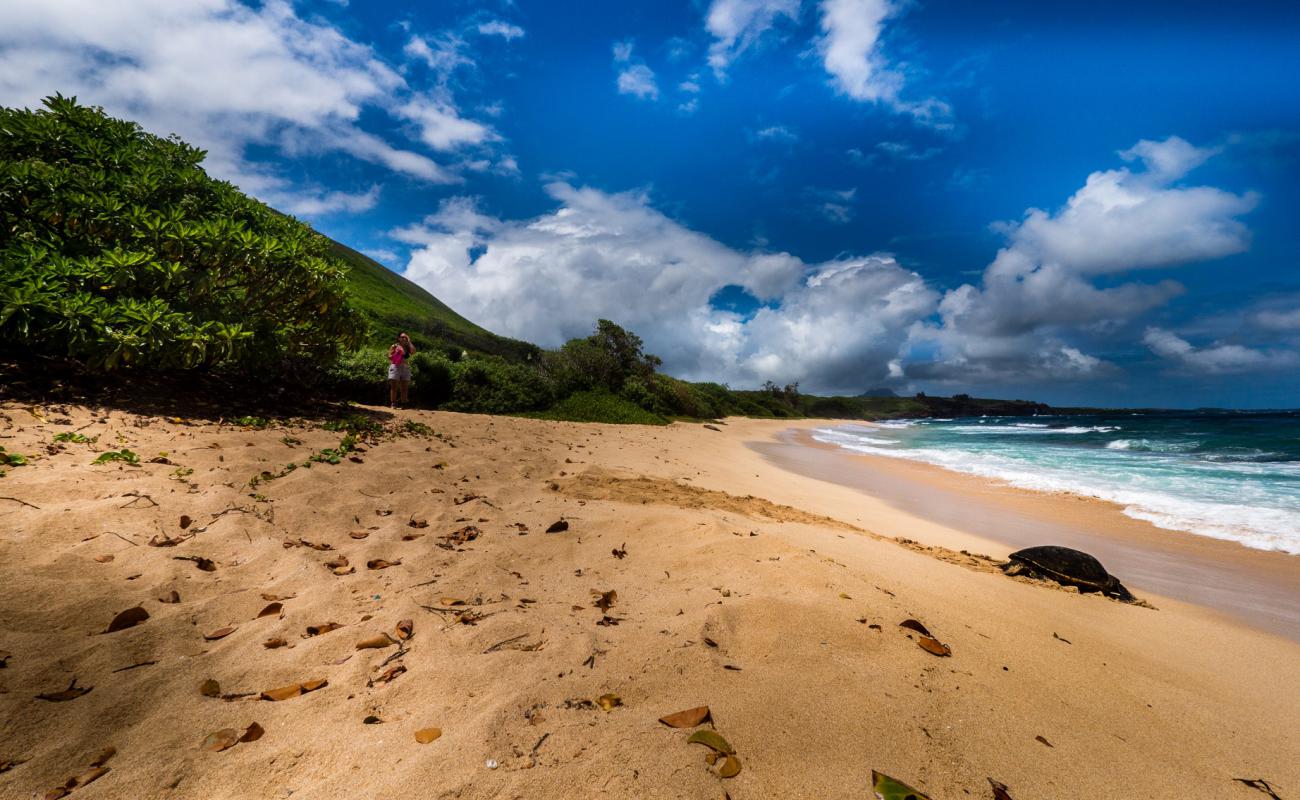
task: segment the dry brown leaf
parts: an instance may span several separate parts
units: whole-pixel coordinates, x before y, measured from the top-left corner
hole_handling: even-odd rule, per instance
[[[245,730],[239,738],[239,742],[252,742],[261,738],[265,732],[262,726],[256,722],[252,722]]]
[[[401,559],[391,562],[384,559],[372,559],[367,562],[367,568],[373,570],[380,570],[399,565],[402,563]]]
[[[96,766],[80,774],[69,780],[65,786],[72,788],[79,788],[83,787],[106,774],[110,771],[108,767]]]
[[[149,619],[149,614],[141,606],[136,606],[128,609],[116,615],[110,623],[105,633],[110,633],[133,627]]]
[[[659,719],[660,722],[674,728],[692,728],[701,724],[711,717],[709,706],[705,705],[667,715]]]
[[[406,666],[400,663],[396,663],[388,668],[383,672],[368,682],[372,685],[376,683],[388,683],[401,674],[407,671]]]
[[[95,767],[101,766],[108,762],[117,752],[116,748],[110,745],[101,750],[90,763],[90,766]]]
[[[433,742],[443,734],[439,728],[433,727],[418,730],[415,734],[415,738],[418,743],[423,744],[427,744]]]
[[[350,538],[357,540],[361,540],[365,539],[369,536],[369,532],[365,531],[358,530],[349,532]]]
[[[109,563],[113,561],[115,557],[111,554],[100,554],[102,555],[96,556],[94,560],[100,563]]]
[[[407,532],[401,537],[402,541],[413,541],[425,535],[424,533]]]
[[[328,685],[327,679],[314,679],[261,692],[260,699],[272,701],[283,701],[313,691]]]
[[[333,622],[329,622],[319,625],[306,627],[306,635],[310,637],[323,634],[343,627],[339,623]]]
[[[315,543],[302,539],[298,539],[299,543],[303,546],[319,551],[330,551],[334,549],[332,545],[327,543]]]
[[[741,770],[741,765],[739,760],[733,755],[727,755],[722,765],[717,772],[720,778],[731,778],[738,774]]]
[[[459,606],[467,604],[465,600],[457,598],[443,597],[439,599],[442,606]]]
[[[615,603],[617,599],[617,592],[613,590],[603,592],[598,590],[592,589],[591,594],[597,597],[593,605],[603,611],[608,611]]]
[[[221,696],[221,690],[219,682],[214,679],[205,679],[200,686],[200,692],[203,696],[215,698]]]
[[[429,524],[427,520],[423,518],[418,518],[412,517],[408,522],[408,526],[412,528],[419,529],[427,528]]]
[[[239,740],[241,734],[235,728],[225,728],[210,734],[204,739],[201,745],[201,749],[212,752],[219,752],[234,746]]]
[[[258,618],[280,614],[283,608],[283,604],[280,602],[272,602],[263,608],[257,615]]]
[[[355,573],[356,571],[356,567],[340,567],[332,569],[332,574],[339,576],[343,576]]]
[[[211,572],[217,569],[216,563],[206,557],[194,556],[178,556],[173,559],[191,561],[202,571]]]
[[[934,637],[925,625],[917,620],[908,618],[898,624],[901,627],[909,629],[928,637]]]
[[[621,698],[616,694],[608,693],[600,696],[597,700],[597,703],[602,710],[606,712],[610,712],[616,707],[623,705]]]
[[[1013,800],[1006,785],[989,777],[987,779],[991,786],[993,794],[993,800]]]
[[[192,523],[192,518],[188,515],[182,514],[179,520],[179,527],[183,530],[189,528]]]
[[[930,636],[922,636],[917,642],[918,646],[935,656],[946,657],[951,655],[951,648],[947,645]]]
[[[288,600],[294,597],[293,595],[287,596],[265,593],[261,593],[261,598],[266,601],[271,602]]]
[[[186,537],[179,536],[177,537],[171,537],[165,534],[152,536],[147,542],[148,546],[157,547],[170,547],[178,545],[186,541]]]
[[[226,626],[205,634],[203,638],[208,641],[213,641],[221,639],[233,633],[237,628],[234,626]]]
[[[67,688],[58,692],[39,694],[35,698],[52,702],[63,702],[72,700],[80,697],[92,691],[93,687],[77,687],[75,676]]]
[[[159,603],[170,604],[176,604],[180,602],[180,596],[177,590],[173,590],[158,598]]]
[[[403,619],[398,622],[396,626],[396,633],[399,639],[404,640],[410,639],[413,635],[413,620],[409,619]]]
[[[323,563],[328,568],[335,569],[349,566],[349,559],[344,555],[340,555],[335,558]]]
[[[566,531],[569,529],[569,525],[568,521],[562,519],[550,525],[546,530],[548,534]]]
[[[356,645],[356,649],[379,649],[389,647],[398,643],[385,633],[381,633],[360,641]]]
[[[284,638],[275,637],[267,640],[263,642],[263,646],[268,649],[274,649],[286,646],[287,642]]]
[[[1054,747],[1046,738],[1040,735],[1035,736],[1035,740],[1046,746],[1050,748]]]

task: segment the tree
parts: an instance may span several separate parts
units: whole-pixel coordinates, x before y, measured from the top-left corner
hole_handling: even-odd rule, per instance
[[[201,167],[205,152],[174,137],[162,138],[58,94],[45,100],[43,110],[0,108],[0,343],[16,344],[42,354],[69,356],[103,371],[125,367],[188,368],[223,365],[256,368],[282,362],[324,362],[362,340],[365,324],[347,302],[344,265],[328,255],[326,241],[305,225],[241,194],[232,184],[210,178]]]
[[[574,391],[601,389],[616,393],[622,390],[629,381],[649,382],[662,362],[661,358],[643,352],[643,342],[640,337],[608,320],[602,319],[597,322],[595,333],[587,337],[571,339],[556,352],[547,354],[545,369],[564,394]]]

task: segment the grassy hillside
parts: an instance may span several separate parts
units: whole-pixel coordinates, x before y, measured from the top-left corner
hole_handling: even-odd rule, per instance
[[[533,345],[494,334],[462,317],[423,288],[386,268],[372,259],[340,243],[330,240],[330,251],[349,266],[348,281],[351,292],[351,304],[372,323],[372,343],[385,345],[392,342],[399,330],[409,331],[418,344],[427,346],[435,341],[444,342],[468,351],[502,356],[511,359],[521,359],[537,350]]]

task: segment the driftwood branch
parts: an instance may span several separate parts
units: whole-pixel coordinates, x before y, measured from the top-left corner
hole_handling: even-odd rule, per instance
[[[0,496],[0,500],[8,500],[40,511],[40,507],[15,497],[5,496]]]

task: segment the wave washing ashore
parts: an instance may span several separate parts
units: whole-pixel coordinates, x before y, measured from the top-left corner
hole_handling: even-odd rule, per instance
[[[1234,541],[1258,549],[1300,554],[1300,412],[1173,413],[904,420],[876,423],[869,427],[849,424],[815,430],[815,439],[850,451],[920,461],[956,471],[997,479],[1022,488],[1090,496],[1120,504],[1128,516],[1165,528]]]

